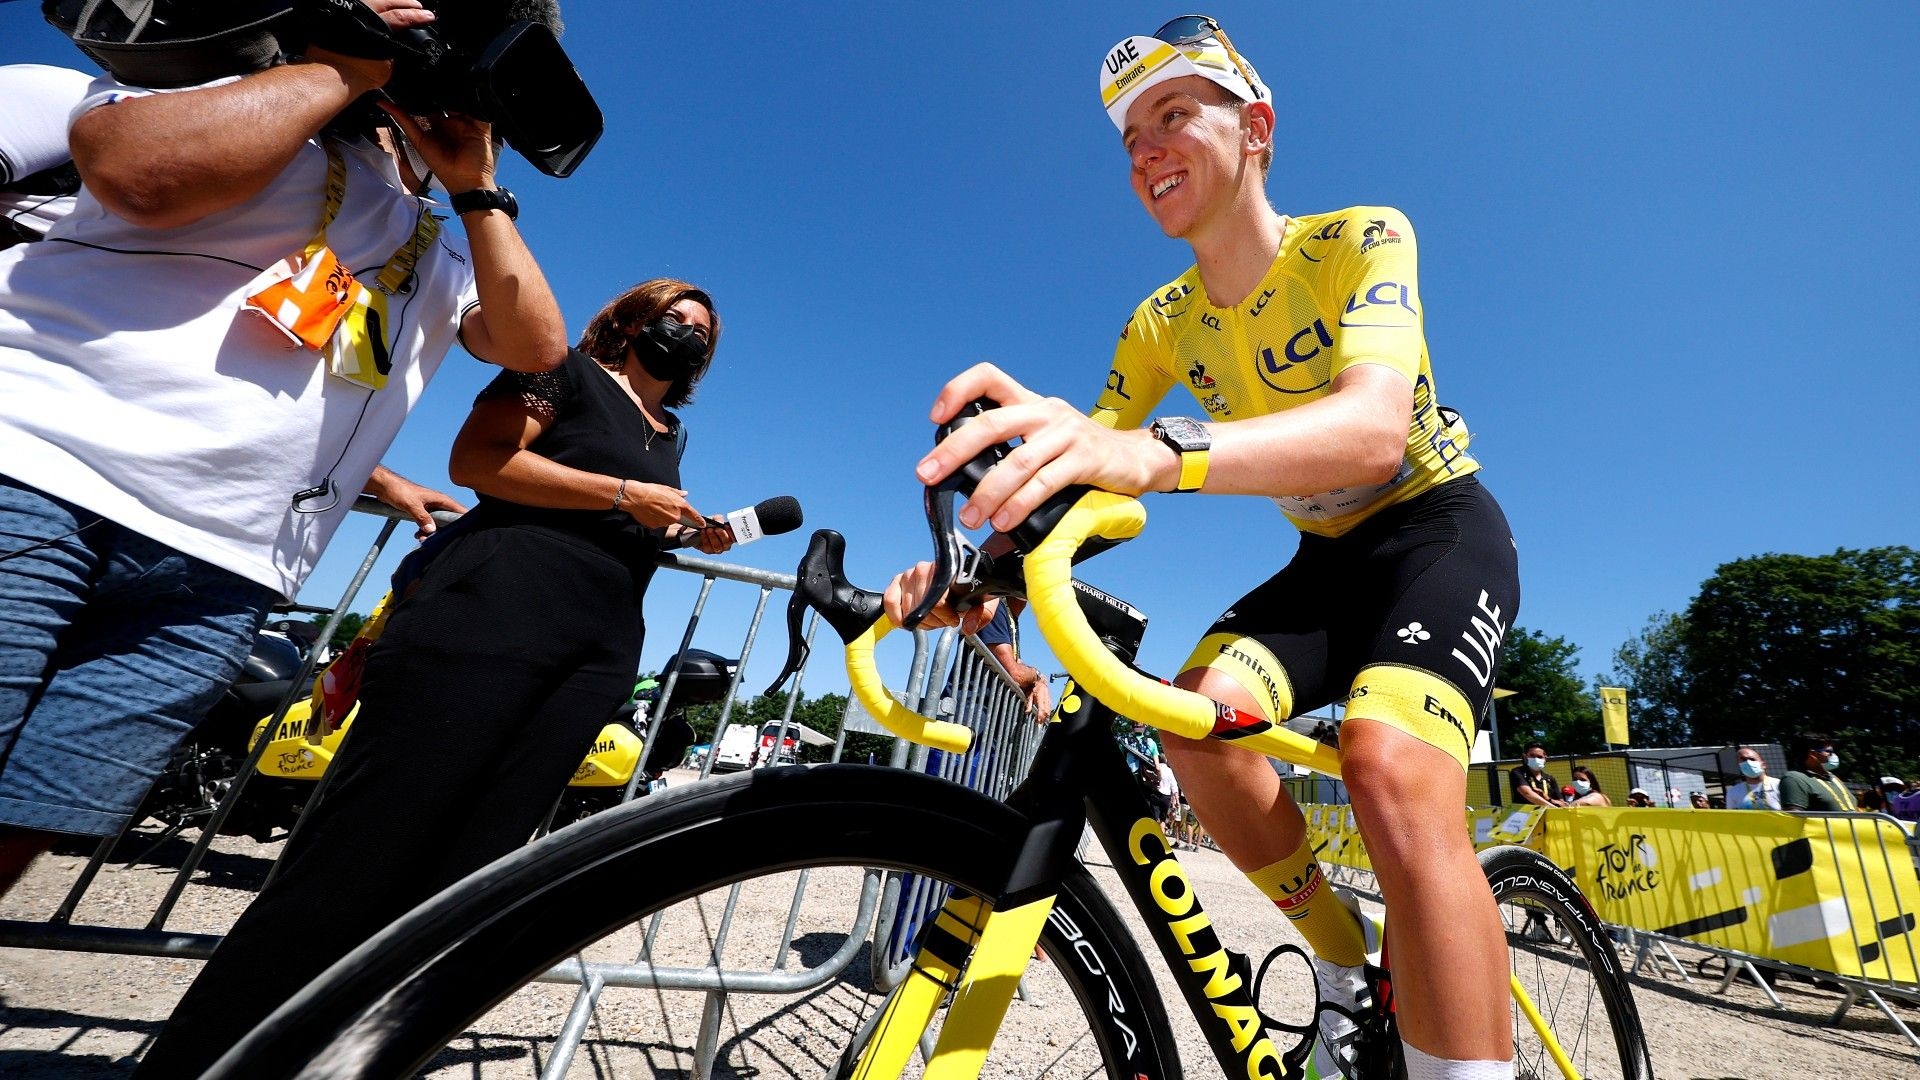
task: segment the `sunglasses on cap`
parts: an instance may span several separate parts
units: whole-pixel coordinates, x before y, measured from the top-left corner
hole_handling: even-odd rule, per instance
[[[1210,17],[1202,15],[1185,15],[1168,21],[1152,34],[1153,38],[1174,46],[1198,45],[1210,38],[1217,40],[1255,95],[1265,96],[1263,85],[1254,75],[1251,69],[1232,44],[1218,22]]]

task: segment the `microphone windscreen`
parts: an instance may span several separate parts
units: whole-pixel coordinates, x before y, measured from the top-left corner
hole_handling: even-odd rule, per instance
[[[561,34],[562,26],[560,7],[557,0],[510,0],[506,5],[506,22],[523,20],[543,25],[554,32],[556,37]]]
[[[793,531],[803,525],[803,514],[797,499],[789,495],[784,495],[762,501],[753,508],[762,532],[766,535],[777,535]]]

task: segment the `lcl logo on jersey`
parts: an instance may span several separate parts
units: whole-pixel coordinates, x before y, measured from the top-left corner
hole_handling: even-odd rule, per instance
[[[1176,284],[1171,286],[1163,293],[1152,297],[1152,304],[1157,312],[1170,320],[1184,313],[1185,307],[1178,310],[1168,310],[1175,304],[1186,298],[1192,291],[1192,285]]]
[[[1278,352],[1269,347],[1263,347],[1255,366],[1257,373],[1265,385],[1278,392],[1286,394],[1305,394],[1324,388],[1330,380],[1324,375],[1329,365],[1308,365],[1320,354],[1334,345],[1334,339],[1322,319],[1315,319],[1312,324],[1293,333]],[[1315,370],[1323,373],[1316,377]]]
[[[1411,300],[1412,291],[1410,286],[1390,281],[1381,281],[1357,291],[1349,297],[1339,321],[1341,327],[1403,327],[1411,324],[1407,317],[1398,314],[1402,309],[1415,319],[1419,314]]]

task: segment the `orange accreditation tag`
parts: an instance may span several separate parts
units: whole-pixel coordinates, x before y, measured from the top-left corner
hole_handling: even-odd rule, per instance
[[[245,298],[245,307],[265,317],[294,341],[318,353],[333,338],[340,323],[367,291],[327,246],[322,246],[311,255],[283,260],[254,280],[258,287]]]

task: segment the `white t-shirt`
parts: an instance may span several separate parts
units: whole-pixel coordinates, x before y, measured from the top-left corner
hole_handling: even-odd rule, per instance
[[[1780,809],[1779,779],[1765,775],[1756,783],[1744,781],[1732,785],[1727,791],[1726,806],[1730,809]]]
[[[0,187],[70,161],[67,136],[69,116],[85,96],[93,79],[85,73],[44,64],[0,65]],[[53,224],[71,212],[77,199],[71,195],[33,194],[0,190],[0,217],[43,236]]]
[[[1176,799],[1180,789],[1176,778],[1172,769],[1163,759],[1158,765],[1159,780],[1158,789],[1161,795],[1170,799]]]
[[[88,191],[45,241],[0,251],[0,472],[293,598],[456,336],[459,316],[476,300],[470,258],[459,228],[446,227],[418,262],[412,290],[392,297],[387,337],[393,362],[388,385],[378,392],[329,376],[317,354],[295,347],[261,316],[240,310],[246,287],[261,270],[307,245],[324,209],[325,151],[315,140],[258,195],[185,227],[145,230],[109,214]],[[374,146],[342,144],[348,177],[344,203],[327,236],[336,255],[368,284],[432,204],[404,194],[390,156]],[[295,513],[292,496],[330,477],[340,501],[325,513]],[[98,79],[74,114],[149,92]]]

